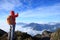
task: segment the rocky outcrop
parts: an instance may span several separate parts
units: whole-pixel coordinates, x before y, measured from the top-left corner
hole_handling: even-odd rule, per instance
[[[6,32],[1,29],[0,30],[0,37],[7,33],[8,32]]]
[[[15,38],[14,40],[60,40],[60,29],[56,30],[58,31],[51,33],[53,32],[47,31],[45,30],[42,34],[38,34],[34,36],[32,36],[24,32],[17,31],[16,30],[15,35],[14,39]],[[4,34],[0,37],[0,40],[8,40],[8,34],[6,33]],[[2,33],[2,32],[1,31],[1,33]]]
[[[51,34],[51,36],[50,40],[60,40],[60,29],[57,30],[57,31]]]

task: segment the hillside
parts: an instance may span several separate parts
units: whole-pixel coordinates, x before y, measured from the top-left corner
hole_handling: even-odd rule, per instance
[[[50,39],[50,37],[47,36],[44,36],[46,34],[42,35],[42,34],[38,34],[34,36],[32,36],[24,32],[17,31],[15,32],[15,40],[43,40],[43,39],[47,39],[48,40],[47,38],[49,38]],[[8,40],[8,34],[6,33],[2,35],[0,38],[0,40]],[[49,36],[48,32],[46,31]],[[1,33],[4,32],[2,31]],[[44,33],[45,31],[43,32]],[[44,37],[43,37],[44,36]]]
[[[4,31],[0,29],[0,37],[7,33],[7,32]]]
[[[15,39],[14,40],[59,40],[60,39],[60,36],[59,36],[60,35],[60,29],[56,30],[55,32],[50,32],[50,31],[47,31],[45,30],[45,31],[44,30],[42,34],[37,34],[38,35],[32,36],[24,32],[18,31],[15,32]],[[4,34],[4,31],[1,31],[1,33],[4,35],[0,36],[0,40],[8,40],[8,34],[7,33]],[[1,29],[0,29],[1,30]],[[0,35],[1,35],[1,34]]]

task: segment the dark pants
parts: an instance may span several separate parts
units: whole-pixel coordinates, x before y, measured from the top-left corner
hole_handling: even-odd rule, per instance
[[[14,40],[14,36],[15,30],[15,25],[10,25],[10,32],[8,34],[8,40]]]

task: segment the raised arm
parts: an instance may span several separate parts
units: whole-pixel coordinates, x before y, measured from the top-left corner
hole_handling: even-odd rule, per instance
[[[14,16],[17,17],[18,17],[18,13]]]

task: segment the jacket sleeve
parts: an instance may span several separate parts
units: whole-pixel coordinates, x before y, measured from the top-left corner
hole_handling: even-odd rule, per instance
[[[18,13],[14,16],[17,17],[18,17]]]

